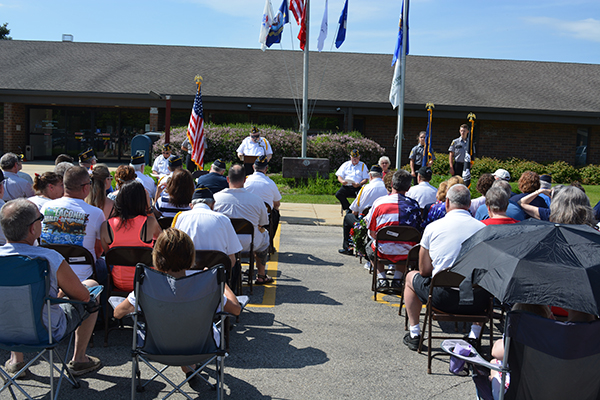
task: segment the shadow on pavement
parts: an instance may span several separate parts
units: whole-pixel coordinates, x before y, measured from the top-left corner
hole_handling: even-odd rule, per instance
[[[317,257],[311,254],[304,253],[288,252],[281,252],[278,256],[278,262],[283,263],[287,263],[303,265],[331,266],[336,267],[340,267],[344,265],[344,263],[327,261]],[[334,251],[338,251],[334,249]]]

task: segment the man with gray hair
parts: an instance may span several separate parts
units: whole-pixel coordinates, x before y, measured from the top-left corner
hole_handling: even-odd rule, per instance
[[[141,183],[149,194],[150,198],[154,198],[156,191],[156,185],[154,181],[151,177],[144,174],[145,160],[145,155],[139,151],[135,153],[137,154],[131,156],[130,164],[134,169],[136,176],[135,180]]]
[[[476,232],[485,227],[483,223],[474,219],[468,211],[470,204],[470,190],[464,185],[458,184],[451,187],[447,193],[445,206],[447,211],[446,215],[442,218],[433,222],[426,227],[422,237],[419,258],[419,271],[412,271],[407,274],[404,295],[410,330],[404,337],[404,343],[413,351],[417,350],[420,338],[419,316],[423,304],[427,302],[431,280],[435,274],[450,267],[459,253],[462,243]],[[474,291],[474,306],[459,306],[459,292],[448,288],[436,288],[433,293],[432,305],[445,312],[466,314],[477,313],[483,310],[487,304],[488,294],[484,292]],[[472,325],[469,337],[477,339],[481,332],[481,325]]]
[[[208,174],[205,174],[198,177],[196,183],[197,186],[202,185],[210,189],[213,195],[229,187],[226,176],[224,178],[224,174],[226,170],[226,164],[222,159],[217,159],[212,163]]]
[[[65,259],[56,251],[34,245],[42,230],[42,222],[44,218],[35,204],[25,199],[17,199],[7,203],[0,211],[0,224],[6,236],[8,243],[0,248],[0,256],[20,255],[34,258],[38,257],[48,260],[50,279],[50,297],[57,297],[59,289],[72,299],[87,302],[91,299],[87,287],[98,286],[97,282],[89,279],[80,283],[77,277]],[[72,373],[77,376],[93,371],[101,367],[101,361],[97,358],[86,355],[86,350],[94,328],[97,316],[97,312],[90,314],[83,305],[66,304],[51,305],[51,323],[54,340],[59,340],[75,330],[75,346],[73,356],[68,366]],[[19,370],[25,365],[22,353],[12,352],[10,360],[6,362],[5,366],[9,372],[15,372]],[[44,325],[48,323],[44,312]]]
[[[178,213],[174,218],[172,226],[188,234],[192,240],[196,250],[215,250],[220,251],[228,255],[232,266],[236,263],[235,254],[242,250],[242,246],[238,238],[229,218],[223,214],[213,210],[215,202],[213,195],[209,189],[202,185],[195,188],[190,206],[191,210]]]
[[[7,201],[18,198],[27,198],[35,195],[31,184],[26,180],[18,175],[18,172],[22,169],[22,165],[20,157],[13,153],[9,152],[4,154],[0,159],[0,167],[3,171],[5,179],[3,180],[4,190],[3,200]]]

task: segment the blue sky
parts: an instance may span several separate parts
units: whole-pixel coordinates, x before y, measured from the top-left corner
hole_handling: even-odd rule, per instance
[[[410,54],[419,55],[591,63],[600,64],[600,0],[495,0],[412,0],[410,7]],[[92,42],[259,48],[258,37],[265,0],[107,0],[103,1],[67,0],[0,0],[0,23],[8,22],[14,40],[60,41],[63,34],[73,34],[75,42]],[[348,27],[346,41],[338,51],[368,53],[392,53],[395,44],[401,0],[349,0]],[[311,0],[311,20],[310,49],[316,50],[318,33],[323,15],[325,0]],[[344,0],[329,0],[329,35],[325,43],[325,52],[331,48]],[[292,24],[285,27],[283,44],[273,47],[289,50],[299,48],[297,39],[291,39],[290,30],[295,38],[299,30],[296,24],[291,17]],[[279,9],[282,0],[272,0],[273,10]]]

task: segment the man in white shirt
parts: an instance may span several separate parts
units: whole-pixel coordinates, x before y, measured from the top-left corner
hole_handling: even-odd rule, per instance
[[[223,214],[213,210],[215,202],[213,195],[209,189],[202,185],[195,188],[191,204],[192,210],[181,212],[176,215],[173,222],[173,227],[181,230],[189,235],[193,242],[196,250],[213,250],[220,251],[228,255],[231,261],[231,266],[236,264],[235,254],[242,251],[242,246],[234,229],[229,218]]]
[[[364,163],[360,161],[360,154],[358,149],[353,149],[350,154],[351,159],[343,163],[336,172],[338,180],[342,186],[336,193],[335,196],[340,202],[343,211],[349,212],[350,202],[346,199],[349,197],[356,197],[361,187],[368,182],[369,177],[368,173],[368,169]]]
[[[169,174],[168,164],[168,160],[171,155],[172,150],[172,146],[168,143],[163,145],[162,150],[162,154],[157,157],[154,161],[152,168],[152,172],[156,177],[160,177],[160,176]]]
[[[229,183],[229,188],[221,191],[214,195],[215,203],[214,210],[222,213],[231,218],[242,218],[248,220],[254,227],[254,250],[257,269],[258,273],[255,284],[265,284],[273,282],[273,278],[269,277],[266,273],[266,264],[268,255],[269,239],[269,232],[262,227],[268,224],[267,208],[261,198],[251,193],[244,188],[245,174],[244,168],[239,165],[235,165],[230,168],[227,179]],[[249,251],[251,239],[250,235],[238,235],[244,251]]]
[[[436,201],[437,189],[429,183],[432,177],[432,172],[431,168],[427,167],[421,167],[417,173],[417,177],[418,185],[412,186],[405,195],[417,201],[421,209],[424,209],[426,205],[435,203]]]
[[[245,156],[266,156],[269,162],[273,153],[273,149],[266,138],[260,136],[260,132],[256,126],[253,126],[250,135],[244,139],[236,151],[239,159],[244,162],[244,166],[246,174],[249,175],[253,173],[252,166],[252,161],[243,160]]]
[[[264,156],[259,156],[255,161],[253,167],[255,172],[251,175],[247,177],[243,187],[250,192],[259,196],[271,208],[271,212],[269,216],[270,224],[272,221],[274,229],[272,238],[270,236],[270,247],[273,248],[273,240],[278,228],[280,217],[279,209],[280,207],[280,202],[282,197],[275,182],[266,175],[268,167],[268,159]]]
[[[106,265],[103,259],[98,258],[102,252],[100,241],[100,227],[105,218],[103,210],[88,204],[84,200],[91,191],[91,180],[84,167],[73,167],[65,172],[64,181],[64,193],[63,197],[46,202],[41,209],[44,218],[41,235],[41,244],[65,244],[82,246],[90,252],[96,261],[97,280],[102,284],[106,280],[107,274]],[[72,268],[80,280],[83,281],[91,277],[93,273],[92,265],[73,264]]]
[[[3,181],[4,189],[3,201],[7,201],[18,198],[27,198],[32,196],[35,194],[30,183],[18,175],[18,173],[22,168],[22,164],[20,158],[15,154],[10,152],[3,155],[0,159],[0,167],[3,171],[5,180]]]
[[[343,247],[338,251],[341,254],[353,255],[353,250],[349,248],[350,231],[355,223],[359,221],[359,215],[362,214],[365,209],[371,207],[376,200],[389,194],[382,179],[383,169],[378,165],[373,165],[369,172],[369,183],[363,186],[350,207],[351,212],[345,215],[343,223]]]
[[[154,198],[156,191],[156,185],[154,181],[151,177],[144,174],[145,162],[145,158],[142,152],[138,151],[135,155],[131,156],[130,165],[134,168],[136,176],[136,180],[141,183],[149,194],[150,198]]]
[[[468,188],[461,184],[451,186],[447,194],[445,203],[447,212],[445,217],[433,222],[426,227],[421,240],[421,247],[419,257],[419,271],[410,271],[406,276],[404,295],[410,330],[404,337],[404,343],[413,351],[417,350],[420,338],[420,332],[419,319],[422,306],[427,301],[431,279],[436,273],[450,267],[459,253],[463,242],[486,225],[472,217],[468,210],[470,203],[470,193]],[[475,300],[472,306],[459,306],[459,292],[450,288],[436,288],[433,293],[433,306],[443,311],[465,314],[476,313],[484,309],[487,305],[488,294],[484,291],[474,291]],[[478,338],[481,331],[481,326],[473,325],[469,337]]]

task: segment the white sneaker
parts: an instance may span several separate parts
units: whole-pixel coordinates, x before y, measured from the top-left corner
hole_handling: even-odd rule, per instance
[[[364,264],[364,268],[367,270],[371,271],[372,269],[371,263],[368,261]]]

